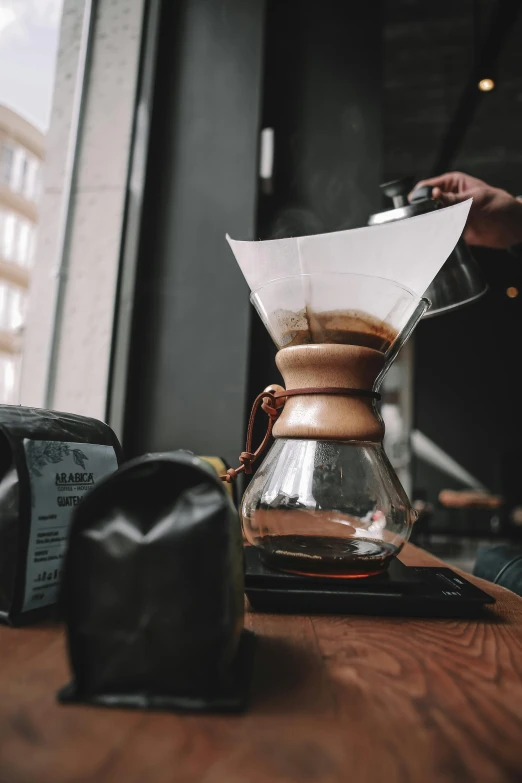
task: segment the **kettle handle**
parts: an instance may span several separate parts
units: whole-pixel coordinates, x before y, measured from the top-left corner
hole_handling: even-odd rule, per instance
[[[420,201],[432,198],[433,187],[428,185],[423,185],[416,189],[412,194],[410,198],[410,203],[414,203]]]

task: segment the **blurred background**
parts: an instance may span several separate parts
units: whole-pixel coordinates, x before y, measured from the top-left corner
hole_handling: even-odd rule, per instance
[[[285,237],[366,225],[370,215],[393,206],[378,186],[391,180],[462,170],[517,195],[522,194],[522,16],[519,3],[508,0],[439,0],[384,0],[364,4],[299,0],[0,0],[0,403],[54,407],[108,420],[130,455],[179,447],[221,456],[233,464],[243,447],[247,412],[257,391],[278,380],[272,344],[248,302],[248,289],[225,241],[225,232],[242,239]],[[423,321],[387,377],[381,408],[387,425],[386,451],[421,513],[413,538],[449,561],[471,569],[479,543],[518,540],[522,533],[522,427],[516,405],[522,319],[522,262],[504,251],[472,250],[490,290],[480,301],[454,312]]]

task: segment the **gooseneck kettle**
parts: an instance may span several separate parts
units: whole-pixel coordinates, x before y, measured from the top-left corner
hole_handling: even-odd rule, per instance
[[[482,278],[478,265],[465,241],[461,237],[453,251],[423,296],[431,301],[431,306],[423,317],[430,317],[447,312],[477,300],[487,291],[487,285]],[[409,177],[384,183],[380,187],[383,194],[392,200],[393,208],[370,215],[368,225],[378,225],[431,212],[443,206],[436,200],[432,199],[432,186],[422,186],[416,189],[409,203],[408,195],[414,184],[414,179]]]

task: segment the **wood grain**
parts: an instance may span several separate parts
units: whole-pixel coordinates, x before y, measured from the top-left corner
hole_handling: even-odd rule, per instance
[[[275,438],[307,438],[338,441],[355,440],[370,442],[381,442],[384,435],[383,422],[376,416],[373,401],[369,398],[318,394],[288,397],[281,414],[274,426],[273,433]],[[277,352],[276,364],[283,376],[286,390],[306,388],[336,387],[372,390],[376,379],[384,365],[384,354],[376,350],[358,345],[314,344],[285,348]]]
[[[62,635],[60,628],[0,629],[0,783],[141,783],[295,783],[418,783],[498,783],[522,781],[522,600],[502,588],[473,579],[499,601],[486,620],[418,620],[396,618],[247,615],[247,625],[258,633],[259,641],[251,710],[246,716],[194,716],[57,706],[54,692],[69,679]],[[435,564],[435,559],[409,545],[400,556],[406,563],[421,565]]]

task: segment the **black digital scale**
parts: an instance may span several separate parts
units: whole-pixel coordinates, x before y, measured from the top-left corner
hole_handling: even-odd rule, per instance
[[[433,617],[467,617],[481,615],[487,605],[495,604],[495,599],[447,567],[424,567],[406,566],[396,558],[391,562],[387,572],[369,577],[346,579],[328,579],[317,577],[304,577],[270,569],[264,564],[256,547],[250,546],[245,548],[245,591],[253,610],[272,613],[313,614],[352,614]]]

